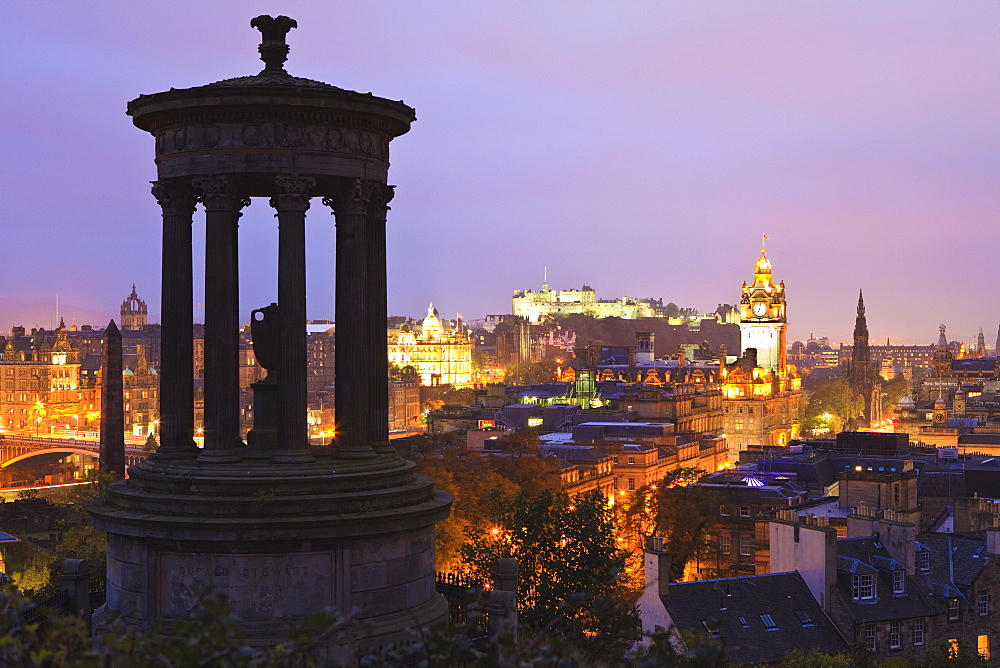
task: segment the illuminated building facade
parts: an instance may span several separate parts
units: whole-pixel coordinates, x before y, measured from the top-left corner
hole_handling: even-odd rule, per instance
[[[659,300],[624,297],[614,300],[598,300],[595,291],[592,287],[585,285],[580,290],[550,290],[548,282],[543,282],[541,291],[533,291],[529,289],[515,290],[512,300],[512,315],[524,317],[531,323],[537,323],[544,315],[586,314],[597,318],[616,317],[626,319],[632,319],[658,316],[656,308],[663,308]]]
[[[156,370],[148,361],[144,346],[140,344],[135,347],[135,353],[123,355],[124,422],[125,431],[140,436],[158,432],[158,402],[159,380]]]
[[[473,385],[472,364],[472,335],[470,330],[462,321],[460,316],[453,321],[442,321],[438,312],[431,303],[427,314],[419,326],[406,323],[389,334],[388,357],[389,364],[403,369],[412,368],[422,386],[452,385],[456,387],[469,387]]]
[[[3,358],[0,362],[0,376],[4,381],[0,393],[0,427],[6,430],[24,433],[47,433],[55,426],[71,428],[81,427],[81,420],[86,423],[86,415],[80,415],[80,362],[78,353],[69,344],[65,325],[61,320],[59,328],[51,332],[34,328],[27,337],[23,327],[15,327],[11,337],[3,342]]]
[[[743,353],[733,364],[727,364],[728,360],[720,360],[720,373],[723,386],[723,422],[731,460],[739,460],[739,451],[756,445],[782,445],[799,436],[798,412],[801,395],[801,382],[796,367],[786,363],[786,303],[784,283],[775,284],[772,277],[772,266],[763,249],[755,267],[755,276],[752,285],[743,284],[740,307],[741,346]]]

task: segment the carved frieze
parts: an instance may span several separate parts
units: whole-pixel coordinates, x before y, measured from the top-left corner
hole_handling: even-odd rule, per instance
[[[157,157],[210,150],[235,150],[300,149],[362,156],[388,160],[389,152],[389,135],[378,132],[357,130],[321,124],[257,123],[213,123],[163,131],[156,136],[155,150]]]

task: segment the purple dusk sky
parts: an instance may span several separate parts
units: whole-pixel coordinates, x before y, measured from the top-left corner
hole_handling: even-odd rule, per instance
[[[57,293],[66,322],[106,324],[135,281],[154,321],[159,318],[160,217],[147,183],[154,178],[153,140],[124,114],[126,102],[140,95],[259,72],[258,35],[248,20],[261,13],[290,15],[300,24],[290,35],[289,73],[409,103],[419,116],[410,133],[394,140],[390,181],[398,186],[389,221],[389,313],[419,316],[431,300],[447,317],[509,312],[514,288],[539,288],[545,266],[553,289],[592,285],[601,297],[655,297],[708,311],[737,300],[767,232],[769,257],[789,293],[790,340],[825,334],[835,342],[850,340],[858,289],[864,289],[873,341],[932,343],[939,323],[948,324],[949,338],[970,341],[982,327],[990,344],[996,340],[1000,306],[1000,2],[467,2],[98,2],[4,2],[0,170],[2,174],[3,294],[0,298],[0,328],[52,324]],[[276,225],[265,199],[257,199],[241,219],[242,312],[276,299]],[[333,318],[334,234],[330,212],[315,201],[309,217],[309,318]]]

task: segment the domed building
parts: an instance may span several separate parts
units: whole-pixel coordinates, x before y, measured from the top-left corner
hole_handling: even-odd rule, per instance
[[[401,369],[412,368],[422,386],[452,385],[456,387],[470,387],[473,383],[471,354],[472,350],[472,338],[471,331],[458,314],[455,320],[442,320],[439,313],[431,303],[425,316],[420,325],[405,323],[395,330],[389,332],[388,363]]]

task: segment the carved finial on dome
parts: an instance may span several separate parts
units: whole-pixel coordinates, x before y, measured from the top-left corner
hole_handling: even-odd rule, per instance
[[[297,22],[293,19],[283,15],[275,18],[268,15],[261,15],[251,20],[250,26],[261,31],[262,37],[262,42],[258,48],[261,59],[266,65],[261,74],[270,73],[282,73],[287,74],[283,66],[289,52],[289,47],[285,41],[287,33],[293,28],[297,28]]]

